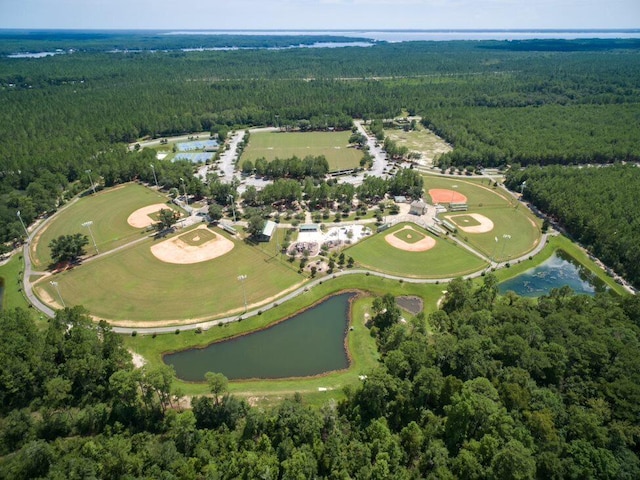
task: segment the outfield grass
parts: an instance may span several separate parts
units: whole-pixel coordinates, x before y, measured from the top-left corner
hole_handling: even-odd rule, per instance
[[[254,161],[259,158],[263,157],[268,161],[278,158],[284,159],[296,156],[302,159],[307,156],[317,156],[324,155],[329,164],[330,171],[334,171],[358,167],[360,161],[363,156],[363,152],[357,149],[348,147],[348,140],[351,134],[350,130],[342,132],[312,132],[304,133],[260,132],[251,134],[248,146],[243,152],[240,163],[247,159]]]
[[[234,249],[222,256],[205,262],[183,265],[164,263],[154,257],[149,248],[158,240],[148,239],[130,247],[91,261],[71,270],[55,275],[59,290],[68,305],[83,305],[95,316],[116,321],[163,321],[170,320],[187,322],[219,316],[231,310],[240,311],[243,307],[243,289],[236,277],[246,275],[245,285],[247,304],[262,302],[305,280],[290,265],[273,258],[258,249],[228,235],[216,227],[215,233],[234,241]],[[44,299],[57,299],[57,294],[48,281],[36,284],[36,293]],[[186,235],[183,230],[175,235]]]
[[[138,238],[144,233],[144,229],[134,228],[127,223],[128,216],[136,210],[142,207],[158,203],[167,203],[168,198],[155,191],[135,183],[131,183],[105,190],[78,200],[59,211],[52,220],[38,236],[32,241],[31,256],[35,270],[49,267],[51,261],[49,245],[50,241],[59,236],[80,233],[90,237],[90,233],[87,227],[83,227],[82,223],[92,220],[91,230],[99,251],[106,252]],[[89,253],[94,253],[94,248],[91,240],[85,249]]]
[[[388,244],[384,237],[388,234],[394,234],[408,224],[402,223],[357,243],[345,251],[346,255],[353,257],[357,264],[370,269],[395,275],[424,278],[443,278],[460,276],[477,271],[486,266],[485,262],[451,241],[443,238],[436,238],[436,246],[429,250],[421,252],[411,252],[398,249]],[[428,235],[428,233],[416,225],[409,224],[423,235]]]
[[[439,215],[440,218],[446,218],[451,215],[462,215],[472,213],[478,213],[490,219],[494,225],[493,231],[483,233],[467,233],[459,229],[456,237],[465,241],[472,247],[488,257],[500,262],[524,255],[536,247],[541,238],[540,227],[541,221],[506,192],[489,186],[488,181],[483,179],[450,178],[427,175],[423,177],[425,182],[425,198],[429,199],[428,190],[441,188],[454,190],[466,196],[469,208],[467,212],[449,212]],[[472,225],[476,221],[468,217],[472,221],[468,225]],[[505,234],[511,237],[506,239]]]
[[[329,280],[288,302],[265,312],[263,315],[213,328],[200,334],[193,332],[183,332],[178,335],[172,334],[159,335],[155,338],[149,336],[123,337],[128,348],[144,357],[151,366],[161,364],[163,353],[195,347],[200,347],[241,334],[262,329],[284,317],[288,317],[330,295],[345,290],[360,290],[374,296],[381,296],[388,292],[395,296],[406,295],[416,295],[424,300],[426,314],[434,310],[443,286],[439,285],[421,285],[383,279],[368,275],[352,275]],[[231,392],[262,404],[270,404],[299,392],[303,394],[306,402],[321,405],[330,398],[337,399],[343,398],[343,387],[360,383],[359,375],[368,373],[377,366],[379,355],[369,329],[364,327],[365,312],[371,314],[372,296],[364,296],[353,303],[351,321],[354,330],[348,333],[348,347],[352,362],[348,370],[330,373],[322,376],[303,378],[275,380],[240,380],[230,382],[229,387]],[[177,381],[182,391],[189,395],[209,393],[206,384]],[[318,392],[319,387],[328,388],[327,392]]]

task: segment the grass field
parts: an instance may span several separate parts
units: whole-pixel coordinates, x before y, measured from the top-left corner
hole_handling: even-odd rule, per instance
[[[1,308],[7,310],[18,308],[22,308],[26,309],[29,305],[22,291],[22,273],[24,266],[21,252],[13,256],[5,265],[0,266],[0,278],[4,278],[4,290]]]
[[[192,332],[183,332],[179,335],[171,334],[159,335],[155,338],[149,336],[123,337],[128,348],[141,355],[153,366],[161,363],[163,353],[205,345],[241,334],[261,329],[280,319],[291,315],[336,292],[356,289],[380,296],[386,293],[395,295],[417,295],[423,299],[427,313],[434,310],[442,289],[442,285],[424,285],[404,283],[363,275],[353,275],[335,279],[314,287],[303,295],[266,312],[261,316],[213,328],[200,334]],[[369,329],[364,327],[365,312],[371,314],[372,296],[366,296],[354,301],[351,320],[354,330],[348,333],[348,347],[353,362],[348,370],[315,377],[277,380],[232,381],[229,385],[230,392],[260,404],[272,404],[299,391],[303,394],[306,402],[317,405],[324,404],[329,398],[340,399],[344,397],[343,388],[348,385],[355,385],[360,382],[359,375],[368,373],[377,366],[379,355]],[[206,384],[178,382],[180,388],[188,395],[203,394],[208,392]],[[318,387],[328,388],[320,393]]]
[[[347,250],[346,255],[353,257],[358,265],[375,270],[395,275],[424,278],[443,278],[461,276],[481,269],[487,265],[480,259],[451,241],[441,238],[436,238],[436,246],[429,250],[421,252],[411,252],[398,249],[388,244],[384,237],[388,234],[394,234],[404,227],[407,223],[400,223],[392,228],[358,243]],[[411,224],[412,228],[419,231],[423,235],[429,234],[416,225]]]
[[[458,226],[467,227],[477,226],[481,224],[473,217],[469,215],[453,215],[447,218]]]
[[[256,248],[230,237],[219,229],[215,229],[216,235],[222,235],[233,241],[236,246],[229,253],[209,261],[187,265],[169,264],[156,259],[149,249],[157,240],[149,239],[132,246],[86,263],[78,267],[54,276],[61,294],[68,305],[84,305],[93,315],[107,319],[132,322],[173,320],[177,322],[189,323],[201,318],[211,318],[232,310],[241,312],[243,307],[243,288],[236,278],[240,275],[247,275],[244,285],[248,305],[263,301],[304,280],[288,262],[272,258]],[[46,280],[36,285],[36,293],[45,300],[57,300],[57,294]],[[182,236],[190,234],[182,231],[176,235]]]
[[[410,229],[403,229],[405,230],[396,231],[393,235],[398,238],[409,244],[416,243],[422,240],[426,235],[414,229],[408,230]]]
[[[105,252],[136,239],[144,233],[142,229],[132,227],[127,222],[128,216],[136,210],[148,205],[167,202],[167,198],[153,190],[137,184],[131,183],[122,186],[102,191],[97,194],[82,198],[58,212],[51,222],[32,243],[31,256],[35,269],[46,269],[51,262],[50,251],[48,246],[51,240],[61,235],[81,233],[90,237],[90,233],[87,227],[83,227],[82,223],[92,220],[91,231],[94,237],[99,251]],[[93,253],[93,246],[90,238],[90,242],[86,249],[87,253]]]
[[[263,157],[268,161],[278,158],[284,159],[295,156],[302,158],[310,155],[317,156],[324,155],[329,164],[330,171],[334,171],[358,167],[363,154],[360,150],[348,147],[348,140],[351,134],[350,130],[342,132],[314,132],[302,133],[260,132],[251,134],[248,146],[243,152],[240,162],[248,159],[254,161],[259,158]]]
[[[507,193],[503,190],[490,187],[488,181],[484,179],[451,178],[426,175],[424,179],[425,199],[430,202],[429,189],[447,189],[456,191],[467,197],[469,209],[467,213],[478,213],[490,219],[494,225],[493,231],[483,233],[466,233],[460,230],[457,235],[471,246],[488,257],[498,261],[503,261],[523,255],[532,250],[540,240],[540,220]],[[465,215],[465,217],[457,217],[453,220],[460,225],[462,218],[467,218],[471,221],[464,226],[472,226],[476,220],[471,217]],[[447,218],[451,213],[445,213],[438,217]],[[453,213],[454,216],[462,213]]]
[[[179,239],[187,244],[191,246],[199,246],[204,244],[216,238],[216,234],[208,229],[199,229],[195,230],[192,230],[181,235],[179,235]]]
[[[411,152],[418,152],[422,154],[422,158],[427,164],[431,164],[443,154],[452,150],[452,147],[434,133],[418,124],[416,130],[407,132],[401,129],[389,129],[384,131],[385,135],[395,142],[400,146],[406,146]]]

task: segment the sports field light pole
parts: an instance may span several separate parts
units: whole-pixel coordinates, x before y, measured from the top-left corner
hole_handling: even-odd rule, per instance
[[[453,200],[454,200],[455,190],[452,190],[452,195],[450,205],[454,203]],[[458,185],[453,185],[452,187],[453,189],[457,189],[458,187]]]
[[[96,193],[95,187],[90,174],[91,174],[91,170],[89,169],[84,172],[87,173],[87,174],[89,178],[91,186],[92,189],[94,194]]]
[[[231,204],[233,215],[234,224],[236,223],[236,219],[235,204],[234,196],[229,194],[227,197],[228,201],[229,199],[231,200]]]
[[[55,288],[57,292],[63,307],[63,308],[67,308],[66,307],[65,303],[60,293],[58,282],[54,281],[50,281],[50,284]]]
[[[491,257],[491,261],[495,263],[495,255],[499,241],[499,239],[496,235],[494,238],[495,239],[495,243]]]
[[[26,242],[28,243],[30,239],[28,230],[27,229],[25,225],[23,220],[22,220],[20,211],[18,209],[17,213],[17,217],[18,217],[21,224],[22,225],[26,235]]]
[[[247,302],[245,285],[244,283],[247,277],[247,275],[239,275],[237,278],[241,283],[243,293],[244,307],[244,313],[248,312],[247,311]]]
[[[180,180],[182,184],[186,203],[187,207],[189,205],[188,198],[186,190],[185,182],[183,178],[181,176]]]
[[[87,221],[81,224],[84,227],[88,228],[90,235],[97,255],[99,253],[97,245],[94,237],[92,231],[91,227],[93,223],[93,221]]]
[[[159,187],[157,178],[155,169],[154,164],[150,164],[151,170],[152,168],[155,184],[157,189],[159,190]]]
[[[502,249],[501,254],[501,258],[502,258],[504,254],[504,250],[507,242],[507,240],[511,239],[511,235],[505,234],[503,234],[503,238],[504,240]]]

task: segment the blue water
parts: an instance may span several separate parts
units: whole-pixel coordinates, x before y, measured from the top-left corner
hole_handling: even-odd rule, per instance
[[[567,253],[558,250],[553,256],[538,266],[526,271],[518,276],[499,284],[500,293],[504,294],[508,291],[513,291],[521,296],[534,297],[546,295],[553,289],[568,286],[577,294],[595,295],[595,293],[606,290],[606,285],[591,272],[571,258]]]
[[[267,329],[213,344],[201,349],[194,348],[166,355],[162,358],[166,364],[174,366],[178,378],[189,381],[203,381],[205,373],[210,371],[222,373],[229,379],[272,378],[305,377],[346,368],[350,365],[345,347],[345,337],[349,320],[350,299],[354,297],[355,293],[344,293],[330,297],[313,307]]]

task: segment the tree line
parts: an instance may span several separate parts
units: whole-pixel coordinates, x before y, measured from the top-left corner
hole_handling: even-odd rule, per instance
[[[490,479],[637,478],[640,474],[639,444],[640,372],[636,357],[640,339],[640,303],[636,297],[574,296],[566,286],[538,299],[525,299],[511,293],[498,297],[497,280],[489,273],[478,286],[460,278],[450,283],[441,310],[401,321],[404,314],[390,295],[374,298],[369,328],[377,340],[382,362],[357,386],[347,388],[344,400],[311,409],[298,394],[268,408],[254,408],[228,392],[226,378],[212,372],[205,377],[211,394],[192,398],[192,410],[183,411],[178,400],[182,393],[174,387],[175,374],[170,367],[134,369],[120,338],[112,333],[106,324],[93,324],[81,307],[59,311],[44,329],[37,329],[27,311],[0,312],[3,328],[0,352],[4,372],[0,379],[0,477],[16,479],[47,478],[197,477],[240,478],[486,478]]]
[[[634,165],[618,164],[604,167],[596,166],[585,168],[562,168],[557,166],[545,167],[514,168],[507,174],[506,185],[513,190],[522,191],[524,199],[531,202],[537,207],[557,220],[567,231],[570,235],[596,256],[635,286],[640,288],[640,250],[637,246],[637,242],[640,237],[640,214],[635,204],[634,199],[640,189],[640,170]]]

